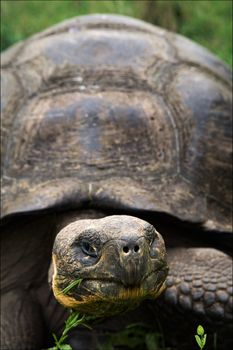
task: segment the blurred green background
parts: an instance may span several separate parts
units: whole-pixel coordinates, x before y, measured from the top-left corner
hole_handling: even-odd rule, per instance
[[[214,0],[204,1],[196,0],[192,1],[180,0],[167,1],[147,0],[138,1],[134,0],[114,0],[103,1],[99,0],[95,1],[87,0],[62,0],[58,1],[54,0],[37,0],[14,1],[8,0],[1,0],[1,50],[5,49],[14,43],[25,38],[54,24],[70,17],[93,13],[111,13],[122,14],[142,19],[144,20],[182,34],[199,43],[207,48],[227,63],[232,66],[232,0]]]

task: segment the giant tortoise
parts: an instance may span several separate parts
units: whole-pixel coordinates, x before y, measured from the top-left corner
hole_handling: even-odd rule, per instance
[[[205,49],[183,37],[135,19],[113,15],[91,15],[68,20],[11,47],[2,54],[2,262],[1,349],[41,349],[53,344],[52,333],[59,335],[68,312],[66,307],[101,318],[92,331],[80,328],[70,333],[69,341],[74,349],[96,349],[96,338],[102,339],[106,331],[114,332],[130,322],[158,320],[170,346],[178,344],[181,349],[194,347],[194,332],[200,322],[209,334],[209,349],[212,348],[211,335],[217,334],[217,349],[227,348],[231,342],[232,309],[231,242],[231,72],[227,66]],[[64,289],[80,277],[82,282],[65,293]]]

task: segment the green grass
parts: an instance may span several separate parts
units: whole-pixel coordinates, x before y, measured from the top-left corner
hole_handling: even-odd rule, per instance
[[[76,280],[71,283],[65,288],[61,291],[61,293],[66,294],[72,289],[76,286],[80,285],[82,281],[82,279],[78,279]]]
[[[71,17],[94,13],[113,13],[126,15],[145,20],[152,23],[184,35],[206,47],[230,65],[232,65],[232,1],[228,0],[206,1],[167,0],[159,1],[111,0],[105,1],[75,0],[46,1],[36,0],[1,0],[1,49],[5,49],[14,43],[25,38],[54,24]]]
[[[190,6],[194,7],[194,15],[191,14],[189,4],[192,1],[184,1],[183,10],[185,20],[181,23],[180,32],[184,35],[191,38],[195,41],[208,48],[216,54],[227,63],[232,66],[232,1],[203,1],[200,7],[195,0]]]

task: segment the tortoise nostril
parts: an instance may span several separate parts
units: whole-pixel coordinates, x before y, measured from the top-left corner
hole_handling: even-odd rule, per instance
[[[124,253],[128,253],[129,251],[129,250],[128,246],[124,246],[123,249]]]
[[[131,251],[132,253],[134,250],[135,253],[139,252],[139,248],[140,249],[138,245],[136,245],[133,247],[125,246],[123,247],[123,251],[126,255],[127,254]]]

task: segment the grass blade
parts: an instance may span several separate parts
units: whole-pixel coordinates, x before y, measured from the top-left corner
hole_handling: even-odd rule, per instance
[[[83,279],[78,279],[76,280],[71,283],[60,292],[60,293],[65,294],[67,294],[70,290],[76,286],[81,284],[82,280]]]

